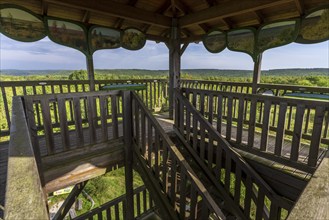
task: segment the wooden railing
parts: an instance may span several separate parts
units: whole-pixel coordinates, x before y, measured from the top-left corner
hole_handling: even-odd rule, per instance
[[[307,172],[314,172],[318,159],[323,151],[320,149],[327,149],[329,142],[329,133],[328,129],[329,121],[329,104],[325,101],[312,101],[288,98],[269,96],[221,92],[205,90],[183,89],[185,95],[196,108],[211,124],[215,123],[218,133],[224,135],[226,139],[236,147],[252,153],[301,170]],[[255,142],[255,131],[260,132],[261,138],[260,142]],[[269,143],[269,135],[275,137],[275,143]]]
[[[214,91],[231,92],[243,93],[252,94],[252,83],[227,82],[216,81],[200,80],[181,80],[181,87],[185,88],[198,89],[210,90]],[[261,94],[267,91],[271,91],[274,96],[284,96],[285,94],[292,93],[318,94],[324,94],[329,95],[329,87],[318,87],[290,85],[270,84],[262,83],[257,84],[257,94]]]
[[[42,189],[42,182],[39,175],[39,172],[30,136],[25,114],[22,98],[20,97],[16,97],[12,100],[14,104],[11,128],[11,137],[9,145],[7,180],[5,202],[5,211],[4,218],[9,220],[20,219],[49,219],[47,207],[47,204],[44,193]]]
[[[148,183],[154,183],[154,187],[158,188],[157,193],[162,195],[165,200],[169,200],[170,205],[177,214],[167,211],[167,219],[175,219],[179,216],[180,219],[208,219],[210,214],[215,218],[223,218],[223,214],[202,183],[199,181],[197,176],[176,147],[143,103],[143,101],[134,93],[132,97],[133,115],[133,140],[135,147],[135,153],[139,166],[143,167],[145,171],[143,176],[149,176]],[[164,213],[165,205],[163,209],[156,204],[160,212]],[[157,201],[160,203],[164,201]],[[156,198],[153,199],[157,202]]]
[[[4,81],[0,83],[0,87],[1,91],[0,96],[0,115],[3,117],[0,126],[0,141],[4,141],[8,140],[9,134],[12,99],[13,96],[33,95],[42,94],[49,94],[81,92],[89,92],[89,80],[47,80],[45,81]],[[98,91],[102,86],[110,84],[146,84],[148,89],[139,91],[138,93],[151,111],[166,111],[169,105],[168,80],[164,79],[141,79],[139,80],[96,80],[95,90]],[[251,93],[251,83],[222,82],[218,81],[196,80],[183,80],[180,81],[183,88],[192,88],[226,92]],[[323,88],[315,87],[282,85],[264,84],[258,84],[258,90],[260,94],[270,89],[275,96],[281,96],[288,93],[297,92],[301,92],[311,94],[324,94],[329,95],[329,88]]]
[[[0,114],[2,117],[0,127],[0,138],[2,137],[1,141],[5,141],[9,138],[9,133],[12,102],[12,97],[15,96],[34,95],[51,94],[76,93],[77,92],[90,92],[88,80],[54,80],[52,81],[4,81],[0,83],[1,92],[0,95]],[[142,80],[96,80],[95,90],[97,91],[105,85],[122,84],[145,84],[148,88],[145,90],[138,91],[138,93],[151,111],[165,111],[168,107],[168,81],[164,79],[144,79]]]
[[[234,205],[240,207],[243,211],[245,218],[260,219],[278,219],[285,218],[287,213],[292,207],[292,203],[277,195],[271,188],[258,174],[230,145],[226,140],[221,137],[219,132],[215,130],[211,124],[207,121],[196,108],[192,106],[187,98],[183,96],[179,90],[175,90],[175,95],[176,98],[175,123],[176,130],[185,141],[190,152],[214,182],[220,191],[229,194],[229,199],[225,201],[227,205],[231,205],[229,200],[233,201]]]
[[[122,135],[122,129],[119,125],[122,118],[122,94],[118,91],[102,91],[98,92],[39,95],[24,96],[25,106],[27,113],[30,131],[35,149],[39,149],[40,156],[52,155],[56,153],[63,152],[71,149],[88,145],[93,145],[110,140],[115,139]],[[43,136],[46,144],[46,149],[40,148],[41,135]],[[97,130],[101,130],[101,135],[97,135]]]
[[[92,209],[92,210],[77,217],[73,220],[102,219],[111,219],[113,220],[126,219],[125,214],[127,211],[126,201],[126,197],[127,196],[123,195],[102,205],[96,208]],[[139,217],[144,214],[153,210],[155,206],[153,201],[145,186],[140,186],[134,190],[134,211],[135,209],[134,216],[135,218]]]

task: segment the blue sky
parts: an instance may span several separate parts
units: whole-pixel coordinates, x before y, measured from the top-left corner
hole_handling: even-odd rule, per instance
[[[85,56],[79,51],[63,46],[57,44],[45,38],[37,42],[29,43],[19,42],[8,38],[0,33],[0,69],[25,69],[32,70],[55,69],[86,69]],[[131,51],[120,48],[111,50],[101,50],[94,53],[94,68],[99,69],[168,69],[168,48],[162,43],[157,43],[149,41],[143,49],[136,51]],[[321,43],[307,45],[294,43],[266,51],[263,53],[262,70],[289,68],[329,68],[329,41]],[[212,69],[253,69],[253,63],[251,57],[246,54],[238,52],[233,52],[226,49],[220,53],[216,54],[209,53],[201,43],[189,45],[182,57],[182,69],[189,69],[201,68]]]

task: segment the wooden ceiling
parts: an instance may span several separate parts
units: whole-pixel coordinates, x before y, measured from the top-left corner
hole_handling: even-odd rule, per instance
[[[177,18],[180,29],[180,34],[182,43],[192,42],[201,40],[203,35],[212,29],[217,28],[225,31],[236,28],[252,26],[256,28],[265,23],[285,19],[294,18],[302,16],[310,10],[317,7],[328,4],[328,0],[278,0],[274,1],[264,0],[0,0],[0,3],[6,3],[18,5],[26,8],[37,14],[51,16],[59,18],[82,22],[89,26],[94,24],[119,29],[124,29],[128,27],[134,27],[139,29],[146,33],[147,39],[156,41],[167,42],[170,36],[170,29],[172,25],[172,18]]]

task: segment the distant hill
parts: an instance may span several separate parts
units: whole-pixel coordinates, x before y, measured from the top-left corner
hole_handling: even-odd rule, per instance
[[[183,74],[187,74],[193,76],[198,76],[209,77],[213,76],[220,77],[252,77],[252,70],[232,70],[210,69],[184,69],[180,72]],[[262,76],[329,76],[329,68],[322,68],[300,69],[278,69],[266,70],[262,71]],[[156,77],[168,75],[168,70],[156,70],[134,69],[95,69],[96,74],[130,75],[147,75]],[[75,70],[22,70],[8,69],[0,70],[0,74],[6,75],[17,76],[42,75],[68,75]]]

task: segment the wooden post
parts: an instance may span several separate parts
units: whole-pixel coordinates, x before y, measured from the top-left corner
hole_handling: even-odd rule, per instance
[[[178,22],[176,18],[172,18],[172,25],[170,41],[168,46],[169,48],[169,116],[172,120],[173,119],[174,113],[174,89],[180,87],[180,62],[181,64],[180,55],[181,57],[180,40]]]
[[[252,86],[252,94],[256,94],[257,93],[258,83],[260,82],[261,72],[261,65],[262,57],[262,53],[260,53],[257,57],[254,63],[253,77]]]
[[[134,219],[134,203],[133,198],[134,194],[133,187],[133,160],[132,137],[132,121],[133,123],[132,116],[132,105],[131,92],[129,91],[125,91],[123,95],[124,109],[124,115],[123,120],[124,120],[123,124],[124,128],[124,137],[125,145],[124,149],[125,153],[125,176],[126,198],[126,214],[125,219],[131,220]]]
[[[90,91],[95,91],[95,81],[94,70],[93,57],[91,55],[86,57],[87,67],[88,77],[89,81]]]

